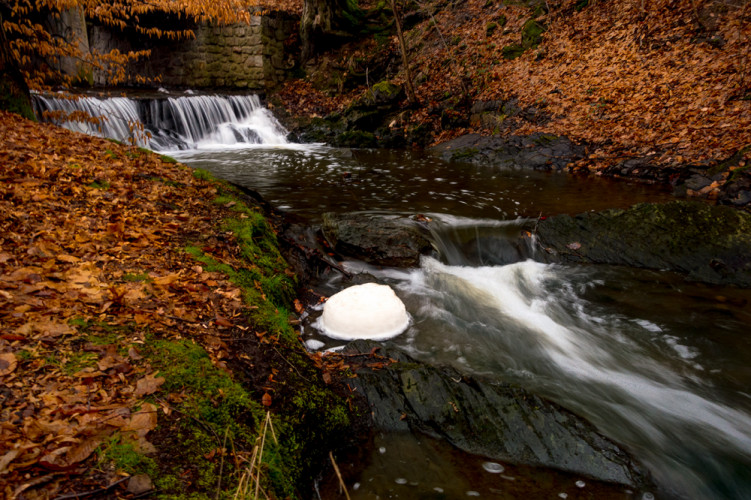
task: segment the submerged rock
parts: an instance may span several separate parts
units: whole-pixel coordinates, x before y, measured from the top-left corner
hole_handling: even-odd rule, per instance
[[[536,230],[539,243],[545,251],[537,256],[545,261],[611,264],[680,272],[695,280],[715,284],[728,284],[747,287],[751,286],[751,214],[725,206],[713,206],[699,202],[678,201],[662,204],[640,204],[626,210],[615,209],[573,216],[563,215],[551,217],[538,223]]]
[[[390,431],[418,431],[447,441],[461,450],[509,463],[548,467],[584,475],[595,479],[632,486],[642,485],[647,482],[646,475],[638,464],[619,446],[598,433],[594,427],[583,419],[555,404],[517,387],[466,376],[451,368],[435,367],[415,361],[399,350],[389,349],[380,353],[399,361],[385,368],[374,370],[365,367],[357,370],[357,377],[348,381],[368,400],[375,428]],[[380,344],[367,341],[357,341],[347,345],[346,353],[368,353]]]
[[[418,265],[420,256],[430,251],[431,245],[414,221],[406,218],[381,216],[370,214],[341,214],[327,213],[323,215],[322,232],[332,248],[342,255],[359,259],[372,264],[401,267],[413,267]]]
[[[504,168],[529,168],[541,170],[563,170],[572,162],[582,157],[585,148],[573,144],[568,138],[545,134],[536,133],[525,136],[492,137],[475,134],[468,134],[429,149],[430,153],[440,157],[447,161],[462,161]]]

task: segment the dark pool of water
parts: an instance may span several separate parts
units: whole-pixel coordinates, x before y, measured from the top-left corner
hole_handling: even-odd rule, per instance
[[[564,213],[574,213],[618,207],[624,208],[643,201],[667,201],[671,196],[666,189],[640,183],[613,180],[596,177],[575,177],[567,174],[522,170],[502,170],[462,163],[449,163],[420,152],[383,150],[354,150],[311,146],[293,146],[276,148],[250,148],[231,150],[176,152],[176,157],[196,167],[204,168],[219,177],[256,190],[273,205],[316,222],[324,212],[387,211],[398,213],[439,213],[478,218],[507,219]]]

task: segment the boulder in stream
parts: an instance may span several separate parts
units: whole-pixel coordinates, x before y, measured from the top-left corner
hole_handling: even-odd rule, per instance
[[[567,138],[548,134],[536,133],[526,136],[510,136],[506,137],[484,136],[477,134],[467,134],[430,148],[429,152],[447,161],[461,161],[492,166],[502,168],[530,168],[540,170],[563,170],[571,163],[583,156],[584,148],[573,143]]]
[[[418,265],[420,256],[432,250],[431,244],[415,221],[408,218],[359,213],[343,214],[327,213],[323,215],[322,231],[330,246],[341,255],[358,259],[376,265],[403,267],[413,267]]]
[[[597,432],[595,428],[583,419],[553,403],[514,386],[490,382],[464,375],[452,368],[433,366],[417,362],[401,351],[391,348],[387,349],[372,341],[354,341],[345,348],[345,353],[370,353],[376,346],[381,348],[380,353],[398,362],[376,370],[365,367],[356,370],[357,377],[347,382],[367,399],[375,427],[380,430],[420,432],[442,439],[467,452],[510,463],[546,467],[583,475],[594,479],[632,486],[648,484],[647,474],[622,448]]]
[[[640,204],[625,210],[617,209],[585,213],[574,216],[561,215],[537,222],[535,231],[544,252],[537,255],[542,261],[611,264],[662,270],[669,270],[687,274],[690,279],[713,284],[727,284],[746,287],[751,286],[751,214],[726,206],[714,206],[700,202],[676,201],[663,204]]]

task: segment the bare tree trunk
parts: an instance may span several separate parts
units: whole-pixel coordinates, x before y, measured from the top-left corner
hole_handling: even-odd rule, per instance
[[[0,109],[16,113],[30,119],[35,120],[28,86],[21,71],[19,70],[18,65],[10,50],[9,42],[6,35],[3,16],[0,10]]]
[[[415,105],[418,101],[414,90],[409,62],[406,45],[403,34],[396,4],[396,0],[390,0],[391,5],[397,30],[397,34],[400,46],[403,62],[405,68],[408,100],[411,105]]]

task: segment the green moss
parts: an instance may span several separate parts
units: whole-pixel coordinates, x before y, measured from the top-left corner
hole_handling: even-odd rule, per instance
[[[558,136],[551,134],[541,134],[534,138],[533,142],[538,145],[543,146],[549,145],[549,144],[558,139]]]
[[[148,273],[144,272],[139,273],[127,273],[122,277],[123,281],[130,282],[141,282],[148,281],[151,279]]]
[[[159,155],[159,157],[162,162],[174,164],[179,162],[174,158],[170,156],[166,155]]]
[[[76,327],[82,340],[97,345],[108,345],[116,343],[133,331],[134,325],[113,325],[103,322],[90,321],[80,317],[75,317],[68,321],[68,325]]]
[[[116,153],[109,149],[105,150],[105,155],[110,159],[118,159],[119,157]]]
[[[234,461],[212,459],[213,452],[221,447],[248,452],[257,444],[257,439],[262,432],[266,412],[251,396],[242,385],[214,366],[203,348],[190,341],[174,341],[150,338],[142,348],[142,353],[166,380],[161,389],[168,393],[182,394],[179,408],[181,417],[165,424],[161,431],[167,445],[180,448],[179,460],[162,463],[155,482],[162,493],[162,498],[188,498],[184,492],[189,488],[192,492],[190,498],[214,498],[219,490],[219,498],[231,498],[243,470],[236,468]],[[282,498],[295,496],[294,485],[299,476],[287,467],[289,463],[294,463],[300,457],[287,457],[289,447],[283,432],[277,431],[278,443],[268,436],[264,448],[261,471],[263,489]],[[285,428],[283,423],[274,423],[274,427]]]
[[[216,181],[216,178],[209,172],[203,169],[199,168],[194,168],[192,172],[194,178],[205,181]]]
[[[0,109],[21,115],[23,117],[36,122],[36,118],[28,94],[28,90],[24,92],[18,89],[17,86],[6,80],[7,76],[3,75],[0,79]]]
[[[157,472],[157,466],[154,460],[138,452],[132,442],[128,440],[120,433],[115,433],[108,441],[101,446],[99,453],[99,462],[105,464],[113,464],[117,470],[126,472],[131,475],[140,474],[147,474],[153,477]]]
[[[25,361],[32,359],[35,356],[29,351],[25,350],[21,350],[15,353],[18,360],[22,362]]]
[[[498,28],[498,24],[494,22],[491,22],[486,25],[486,36],[489,37],[493,35],[493,34],[497,29]]]
[[[94,181],[88,185],[89,187],[102,190],[106,190],[110,188],[111,186],[110,182],[105,180],[96,180]]]
[[[451,158],[453,160],[458,161],[470,159],[475,156],[479,153],[479,148],[464,148],[455,151],[452,153]]]
[[[292,340],[296,335],[289,324],[289,308],[295,296],[295,280],[279,250],[274,232],[264,216],[233,197],[226,192],[214,201],[223,205],[234,203],[232,210],[240,214],[240,218],[232,218],[223,222],[223,229],[232,232],[237,239],[245,263],[243,267],[235,268],[219,261],[196,246],[187,246],[184,251],[206,266],[206,270],[221,272],[227,275],[231,281],[243,289],[244,302],[249,306],[249,314],[252,322],[268,333]]]
[[[511,60],[520,57],[524,53],[525,49],[524,47],[518,44],[512,44],[506,46],[502,48],[502,55],[504,59]]]
[[[343,147],[360,148],[373,148],[377,147],[377,140],[373,133],[357,130],[345,132],[337,136],[334,141],[335,144]]]
[[[522,46],[526,49],[537,47],[542,42],[542,35],[546,30],[544,25],[533,19],[529,19],[524,25],[522,29]]]
[[[72,375],[80,371],[85,368],[94,367],[98,359],[98,355],[91,352],[75,353],[62,367],[63,374]]]
[[[214,367],[206,351],[194,343],[187,341],[150,340],[142,349],[143,353],[166,380],[161,389],[169,393],[177,393],[184,391],[191,396],[183,405],[183,411],[187,411],[196,418],[212,427],[217,434],[222,434],[227,428],[234,439],[252,440],[256,436],[250,431],[257,427],[257,419],[262,413],[260,406],[253,401],[245,390],[225,373]]]
[[[726,171],[731,167],[737,166],[740,162],[744,160],[746,154],[751,152],[751,144],[749,144],[740,149],[728,159],[719,163],[710,169],[709,168],[708,174],[710,177]],[[748,165],[744,167],[735,169],[731,174],[729,180],[733,180],[744,171],[748,168]]]

